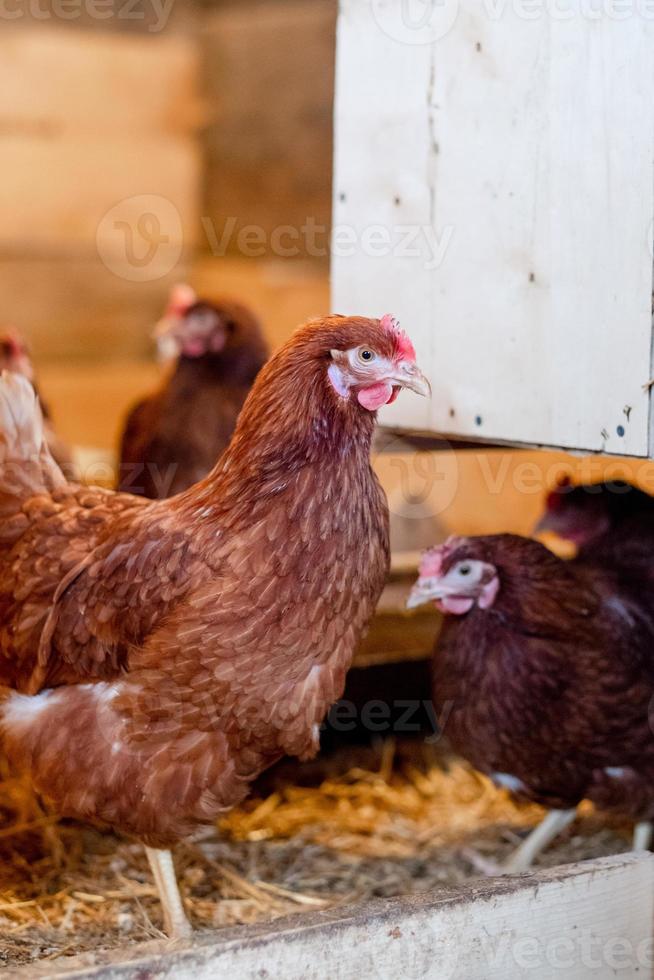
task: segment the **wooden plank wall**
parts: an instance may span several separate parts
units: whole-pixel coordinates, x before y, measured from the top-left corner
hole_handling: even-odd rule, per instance
[[[292,228],[298,239],[282,238],[281,249],[306,254],[306,238],[300,230],[309,216],[317,227],[318,263],[326,270],[331,203],[333,68],[336,0],[255,0],[246,4],[218,0],[195,7],[189,0],[176,0],[171,9],[164,2],[114,0],[107,18],[92,18],[82,2],[71,20],[56,18],[54,0],[39,0],[39,19],[25,2],[24,16],[4,26],[0,39],[0,150],[4,164],[0,190],[0,324],[12,322],[28,335],[40,361],[140,357],[148,352],[148,331],[159,314],[170,283],[191,273],[190,258],[196,251],[220,260],[223,251],[215,246],[229,218],[235,219],[224,252],[240,255],[239,230],[252,223],[262,230],[265,256],[275,255],[274,229]],[[163,3],[167,20],[154,17]],[[143,266],[152,245],[155,258]],[[161,235],[169,241],[155,249]]]
[[[251,224],[263,229],[265,254],[274,254],[273,232],[284,225],[300,230],[309,216],[322,230],[317,238],[326,263],[327,230],[331,220],[332,125],[336,0],[251,0],[247,3],[220,2],[205,14],[203,33],[204,62],[210,118],[206,134],[205,214],[219,238],[230,216],[239,219],[228,245],[229,252],[238,252],[237,229]],[[283,236],[281,246],[307,255],[306,235],[295,241]]]
[[[196,132],[201,116],[196,42],[179,34],[133,35],[25,24],[0,33],[0,157],[4,163],[0,188],[0,322],[12,322],[29,337],[39,358],[67,358],[140,355],[148,349],[148,331],[160,311],[171,281],[181,276],[197,242],[201,159]]]

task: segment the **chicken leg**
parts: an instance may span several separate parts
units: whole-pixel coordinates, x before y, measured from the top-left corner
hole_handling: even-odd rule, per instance
[[[481,855],[472,849],[466,849],[463,853],[477,871],[489,877],[495,877],[525,872],[530,869],[535,859],[572,821],[576,814],[576,809],[570,810],[551,810],[505,862],[501,863]]]
[[[650,821],[641,821],[636,824],[634,829],[633,842],[632,846],[634,851],[646,851],[650,849],[652,843],[652,839],[654,835],[654,824]]]
[[[188,939],[192,934],[192,928],[184,910],[182,899],[178,887],[171,851],[151,848],[146,846],[145,848],[162,905],[163,910],[165,931],[170,939]]]
[[[551,810],[513,853],[503,866],[503,870],[505,874],[519,873],[528,870],[532,865],[536,857],[574,820],[576,813],[576,808],[565,810]]]

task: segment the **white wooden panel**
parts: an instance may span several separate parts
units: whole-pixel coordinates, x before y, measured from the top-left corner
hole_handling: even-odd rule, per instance
[[[432,362],[432,337],[425,313],[431,306],[432,278],[417,258],[404,256],[407,236],[415,227],[431,226],[430,155],[429,131],[425,125],[425,100],[430,78],[430,53],[427,47],[415,49],[400,45],[376,28],[371,7],[359,0],[342,0],[337,31],[337,75],[335,117],[334,217],[332,259],[332,308],[337,312],[375,316],[390,312],[398,317],[413,339],[421,364]],[[386,416],[414,428],[429,428],[429,405],[420,397],[404,393]],[[380,228],[388,234],[388,246],[374,239]]]
[[[436,893],[292,917],[273,924],[224,931],[216,937],[199,936],[189,944],[156,944],[128,949],[119,954],[101,954],[99,962],[90,955],[32,965],[11,974],[18,980],[46,977],[50,980],[126,980],[137,977],[156,977],[160,980],[210,980],[217,977],[238,980],[394,980],[401,977],[428,980],[547,980],[557,977],[579,980],[606,980],[620,976],[653,980],[652,918],[654,914],[654,856],[623,855],[509,879],[486,881]]]
[[[652,257],[648,244],[654,212],[654,19],[633,3],[626,18],[588,16],[589,4],[558,5],[460,0],[452,28],[431,44],[411,44],[410,30],[393,32],[380,14],[383,0],[346,0],[339,34],[336,192],[352,187],[347,201],[334,205],[338,221],[385,222],[396,188],[405,180],[432,203],[430,219],[436,239],[447,243],[442,262],[427,275],[423,256],[399,263],[391,256],[373,261],[362,253],[334,263],[334,295],[342,309],[376,309],[379,292],[388,308],[396,308],[429,356],[434,395],[428,429],[456,435],[638,455],[648,453],[649,398],[642,388],[650,373]],[[385,418],[406,429],[419,427],[415,408],[405,396]],[[392,122],[400,115],[407,124],[398,154]],[[404,84],[408,64],[414,69],[414,85]],[[426,207],[408,219],[424,222]]]
[[[125,35],[42,27],[25,30],[4,30],[0,35],[0,133],[17,135],[38,135],[52,138],[82,133],[119,132],[141,136],[145,133],[190,133],[199,123],[199,104],[197,92],[198,60],[196,45],[191,39],[178,36],[131,37]]]

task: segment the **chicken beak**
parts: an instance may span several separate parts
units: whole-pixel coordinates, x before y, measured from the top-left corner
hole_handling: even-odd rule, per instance
[[[433,582],[429,582],[419,579],[413,587],[406,603],[407,610],[414,609],[435,599],[442,597],[442,591],[434,588]]]
[[[156,324],[152,333],[153,339],[158,340],[170,333],[172,327],[171,318],[168,316],[163,316]]]
[[[393,385],[408,389],[419,395],[426,397],[431,397],[431,386],[429,381],[413,361],[404,360],[397,364],[396,369],[393,373],[387,380]]]

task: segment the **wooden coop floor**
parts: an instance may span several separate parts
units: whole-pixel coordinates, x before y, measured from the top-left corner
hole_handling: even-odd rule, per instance
[[[200,934],[241,923],[267,922],[280,917],[384,897],[423,893],[479,877],[471,860],[472,852],[495,859],[504,857],[543,813],[537,806],[517,806],[508,796],[437,746],[423,742],[386,740],[373,747],[343,747],[309,765],[282,764],[263,778],[246,804],[229,814],[215,831],[205,831],[175,851],[179,876],[193,923]],[[89,951],[103,951],[161,937],[159,905],[141,846],[68,822],[57,822],[31,795],[25,784],[5,773],[0,788],[0,969],[5,970]],[[629,850],[629,828],[607,824],[589,809],[584,811],[572,830],[544,854],[541,866],[551,866]]]

